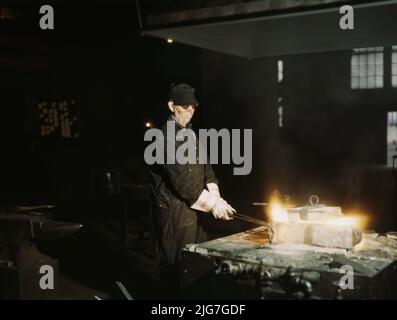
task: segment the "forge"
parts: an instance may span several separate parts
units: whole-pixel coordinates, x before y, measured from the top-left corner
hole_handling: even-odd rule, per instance
[[[354,219],[343,214],[341,208],[322,205],[310,205],[277,212],[267,226],[262,226],[239,233],[200,244],[190,244],[183,250],[182,271],[182,286],[188,296],[199,298],[281,299],[285,298],[304,299],[391,299],[397,297],[397,239],[395,231],[383,234],[361,229]],[[341,280],[347,269],[352,270],[353,289],[344,289]]]

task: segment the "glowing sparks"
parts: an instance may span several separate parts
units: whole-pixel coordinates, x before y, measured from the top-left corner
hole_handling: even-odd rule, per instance
[[[360,213],[353,212],[355,213],[349,213],[346,215],[343,214],[339,217],[331,218],[331,220],[329,216],[328,220],[303,220],[303,218],[297,220],[302,223],[311,223],[332,225],[339,226],[346,226],[362,230],[366,229],[368,224],[368,220],[367,216]],[[268,219],[272,222],[286,222],[290,221],[290,216],[288,208],[291,209],[289,205],[285,205],[276,197],[272,197],[267,208],[267,213]],[[291,221],[296,221],[296,212],[294,215],[295,218]]]
[[[287,211],[287,209],[283,208],[282,204],[276,200],[271,200],[270,203],[270,220],[276,222],[274,221],[281,222],[285,222],[289,221]]]

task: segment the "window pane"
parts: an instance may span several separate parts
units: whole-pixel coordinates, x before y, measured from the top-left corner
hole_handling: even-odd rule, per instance
[[[358,78],[356,77],[352,77],[351,80],[351,85],[352,89],[357,89],[358,87]]]
[[[392,76],[392,85],[393,87],[397,87],[397,76]]]
[[[395,53],[394,51],[392,54],[392,62],[397,63],[397,49]]]
[[[395,64],[392,64],[392,75],[397,75],[397,63],[393,63]]]
[[[375,74],[375,65],[373,64],[369,64],[368,67],[368,75],[370,76],[374,76]]]
[[[397,154],[397,147],[396,149],[397,141],[397,125],[396,120],[397,112],[390,112],[388,113],[387,134],[387,150],[388,166],[392,167],[394,163],[393,159]]]
[[[378,88],[382,88],[383,86],[383,77],[381,76],[377,76],[376,79],[376,87]]]
[[[384,75],[384,57],[383,59],[384,51],[384,47],[373,47],[367,48],[353,49],[353,54],[351,58],[351,85],[352,89],[356,89],[379,88],[383,87],[384,83],[383,77]]]
[[[368,77],[368,88],[375,88],[375,77]]]
[[[376,67],[376,75],[383,75],[383,65],[381,64],[382,65],[377,64]]]
[[[363,64],[359,66],[359,75],[362,77],[366,75],[367,74],[367,70],[365,69],[367,69],[367,65]]]
[[[362,54],[360,54],[359,57],[359,64],[360,64],[362,65],[367,63],[367,59],[366,55]]]
[[[368,53],[368,64],[374,64],[375,62],[375,55],[374,53],[370,53],[369,55]]]
[[[367,88],[367,78],[365,77],[360,77],[359,80],[359,87],[362,88]]]
[[[278,70],[279,72],[283,72],[283,62],[284,61],[280,60],[278,62]]]
[[[376,63],[379,64],[383,63],[383,53],[376,53]]]
[[[351,72],[352,72],[351,75],[353,77],[355,77],[359,75],[359,66],[357,65],[352,65]]]

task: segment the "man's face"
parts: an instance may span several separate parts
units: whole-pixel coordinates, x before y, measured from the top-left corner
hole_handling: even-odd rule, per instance
[[[196,107],[192,105],[186,106],[175,105],[171,100],[168,104],[169,108],[170,108],[171,112],[173,112],[175,118],[181,125],[185,127],[191,120],[194,114],[195,110]]]

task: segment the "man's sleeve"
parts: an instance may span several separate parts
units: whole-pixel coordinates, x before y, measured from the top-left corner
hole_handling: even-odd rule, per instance
[[[212,168],[211,164],[207,163],[205,166],[205,180],[207,188],[210,193],[215,196],[220,197],[220,191],[218,185],[218,180],[215,175]]]
[[[218,185],[218,180],[215,175],[211,165],[212,164],[209,163],[205,164],[205,183],[207,184],[214,183]]]

